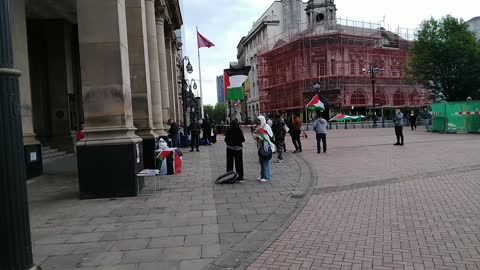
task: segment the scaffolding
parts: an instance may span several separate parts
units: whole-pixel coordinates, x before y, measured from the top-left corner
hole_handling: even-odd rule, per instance
[[[398,28],[394,31],[388,30],[380,24],[368,23],[350,20],[337,19],[337,24],[314,29],[302,26],[272,37],[267,37],[257,45],[257,63],[260,109],[262,113],[301,111],[310,98],[314,95],[313,84],[319,82],[321,87],[320,91],[327,99],[335,112],[351,112],[357,109],[367,110],[373,107],[372,82],[368,71],[371,64],[384,70],[376,74],[375,88],[375,106],[421,107],[428,104],[426,91],[423,87],[411,81],[404,80],[403,68],[407,60],[409,50],[415,37],[412,30]]]

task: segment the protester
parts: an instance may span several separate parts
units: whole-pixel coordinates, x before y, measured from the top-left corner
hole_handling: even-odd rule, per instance
[[[302,152],[302,146],[300,138],[301,135],[303,122],[298,113],[296,113],[294,119],[293,127],[291,130],[292,141],[294,145],[295,149],[294,153]]]
[[[416,124],[416,116],[414,112],[415,111],[411,111],[409,118],[410,123],[412,132],[414,129],[415,131],[417,127]]]
[[[325,120],[320,112],[317,112],[317,119],[314,121],[313,128],[316,133],[317,149],[317,153],[321,153],[320,141],[321,143],[322,141],[323,151],[325,154],[327,151],[327,142],[326,140],[328,122]]]
[[[283,150],[285,143],[285,139],[286,133],[285,128],[285,124],[282,120],[281,116],[277,113],[274,120],[272,125],[272,129],[274,136],[274,141],[277,148],[277,152],[278,156],[277,155],[277,160],[278,164],[283,162],[283,158],[282,156]]]
[[[424,110],[422,114],[422,118],[424,123],[425,129],[426,130],[428,131],[429,130],[430,118],[431,120],[431,115],[427,108],[424,108]]]
[[[214,120],[212,118],[211,123],[213,137],[212,135],[211,139],[212,139],[211,143],[215,144],[217,141],[217,133],[216,124]]]
[[[264,158],[260,156],[260,147],[271,145],[271,138],[273,137],[273,133],[269,125],[267,124],[264,116],[258,116],[256,123],[257,127],[253,134],[254,139],[257,141],[257,145],[259,149],[259,160],[261,168],[261,177],[256,180],[263,182],[267,182],[271,181],[270,162],[271,156],[268,158]]]
[[[179,129],[178,125],[175,121],[175,120],[170,119],[169,118],[168,123],[170,126],[168,133],[169,133],[169,137],[171,140],[171,147],[176,148],[179,146]]]
[[[227,171],[233,171],[233,167],[235,163],[235,170],[239,176],[238,182],[245,182],[244,178],[243,165],[243,151],[242,144],[245,140],[243,133],[239,125],[238,120],[233,120],[230,125],[230,127],[227,131],[225,136],[225,140],[227,147],[226,151],[227,161]]]
[[[195,118],[193,118],[189,128],[191,137],[191,148],[190,152],[191,152],[195,151],[194,150],[195,147],[198,153],[199,151],[199,143],[200,129],[201,129]]]
[[[397,142],[393,145],[404,145],[403,125],[403,113],[401,112],[399,108],[398,107],[395,111],[395,120],[394,118],[395,126],[395,132],[397,140]]]
[[[203,119],[202,123],[203,137],[205,144],[210,145],[211,145],[211,125],[209,119]]]
[[[272,118],[273,120],[273,116],[270,114],[269,114],[267,119],[267,123],[271,128],[273,124]]]

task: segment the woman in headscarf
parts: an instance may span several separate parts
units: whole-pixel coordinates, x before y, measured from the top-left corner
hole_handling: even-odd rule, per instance
[[[235,169],[238,175],[239,175],[238,182],[245,182],[244,178],[243,165],[243,155],[242,144],[245,140],[243,133],[239,125],[238,120],[234,119],[231,123],[229,128],[226,133],[225,140],[227,147],[226,151],[227,161],[227,172],[233,170],[233,166],[235,163]]]
[[[273,133],[271,128],[267,123],[266,125],[266,120],[264,116],[258,116],[256,122],[257,126],[253,134],[254,138],[257,142],[258,148],[263,147],[266,143],[272,148],[272,142],[271,138],[273,137]],[[259,160],[261,168],[261,177],[257,179],[262,182],[269,182],[271,179],[270,164],[271,154],[269,158],[262,157],[259,153]]]

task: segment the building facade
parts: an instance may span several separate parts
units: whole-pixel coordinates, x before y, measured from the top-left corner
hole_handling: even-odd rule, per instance
[[[224,76],[222,75],[216,77],[217,96],[217,103],[225,102],[224,82]]]
[[[480,16],[476,16],[478,17],[475,17],[466,22],[466,23],[468,26],[469,30],[475,34],[478,40],[480,40]]]
[[[343,112],[354,114],[367,114],[375,107],[375,114],[382,107],[421,107],[428,103],[426,92],[421,86],[404,79],[403,70],[413,38],[413,31],[403,30],[396,33],[386,30],[379,24],[342,20],[337,18],[337,9],[333,0],[311,0],[303,4],[302,15],[296,15],[300,19],[291,24],[300,23],[297,27],[287,29],[279,26],[282,20],[268,20],[263,17],[259,20],[266,26],[254,28],[258,31],[265,31],[269,36],[264,40],[260,34],[260,41],[253,42],[251,51],[246,45],[247,65],[250,61],[255,72],[251,74],[251,99],[259,102],[259,111],[254,103],[250,108],[251,115],[281,112],[290,113],[303,111],[305,105],[314,94],[313,85],[319,83],[320,91],[330,102],[332,113]],[[274,14],[278,9],[285,13],[282,5],[276,1],[267,13]],[[371,67],[377,68],[374,87],[369,71]],[[245,39],[247,45],[254,36],[252,31]],[[277,27],[266,25],[268,21],[271,24],[276,23]],[[274,30],[279,31],[272,37]]]
[[[78,165],[80,196],[84,198],[127,196],[135,195],[137,191],[136,173],[142,168],[155,168],[154,152],[156,139],[167,135],[167,119],[178,118],[182,114],[177,81],[179,44],[174,33],[183,23],[178,0],[102,0],[34,1],[16,0],[10,2],[15,67],[21,71],[20,86],[23,132],[28,178],[42,174],[42,145],[76,153]],[[77,142],[76,135],[82,126],[87,137]]]
[[[249,85],[249,89],[246,96],[246,102],[245,107],[247,111],[246,116],[250,119],[255,119],[261,113],[260,108],[260,103],[258,83],[258,69],[257,54],[259,49],[266,48],[272,48],[276,42],[286,36],[292,35],[308,27],[308,18],[304,10],[308,5],[300,0],[281,0],[274,2],[254,24],[246,36],[242,38],[237,48],[238,52],[237,54],[238,62],[242,62],[251,67],[251,69],[248,80]]]

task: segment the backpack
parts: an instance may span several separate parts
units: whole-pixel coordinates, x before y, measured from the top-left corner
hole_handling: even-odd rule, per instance
[[[261,144],[258,150],[258,154],[261,159],[265,160],[269,160],[272,158],[273,152],[270,143],[264,143],[266,142],[262,140]]]
[[[230,171],[221,175],[216,179],[215,183],[218,184],[233,184],[238,181],[238,174],[234,171]]]

